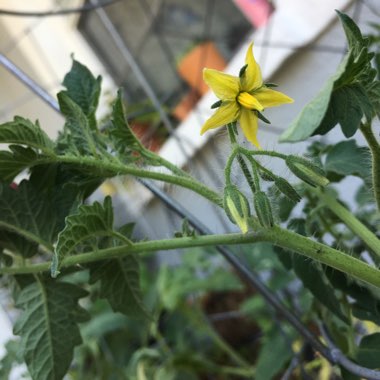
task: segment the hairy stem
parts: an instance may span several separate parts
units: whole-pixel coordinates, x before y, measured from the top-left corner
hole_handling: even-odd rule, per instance
[[[376,255],[380,257],[380,241],[375,234],[374,234],[362,223],[348,210],[340,203],[333,197],[320,191],[319,189],[314,191],[319,198],[340,220],[344,222],[349,229],[362,239],[362,240]]]
[[[370,149],[372,157],[372,176],[374,196],[375,198],[378,210],[380,211],[380,146],[378,142],[375,137],[370,124],[362,124],[360,129],[366,140]]]
[[[265,241],[300,254],[325,264],[349,275],[359,280],[380,288],[380,271],[364,262],[335,249],[290,231],[285,230],[277,226],[268,229],[260,229],[256,232],[244,234],[211,235],[170,239],[154,241],[146,241],[135,243],[131,246],[127,245],[109,248],[67,257],[64,258],[61,263],[61,268],[90,263],[95,261],[122,257],[132,253],[140,253],[160,250],[167,251],[174,249],[208,246],[226,245],[247,244]],[[6,267],[0,268],[0,273],[16,274],[29,273],[37,273],[43,271],[48,271],[50,267],[50,263],[42,263],[40,264],[34,264],[24,267]]]
[[[129,165],[125,165],[117,161],[102,161],[98,159],[90,157],[58,156],[54,161],[68,163],[85,166],[98,169],[101,172],[109,172],[109,178],[118,175],[132,175],[141,178],[147,178],[177,185],[189,189],[211,201],[215,204],[221,206],[222,202],[220,195],[191,177],[180,176],[157,172],[140,168],[136,166]]]

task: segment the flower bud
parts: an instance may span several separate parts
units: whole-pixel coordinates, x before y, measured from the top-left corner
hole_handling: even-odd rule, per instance
[[[224,190],[224,194],[223,205],[226,213],[231,222],[238,225],[243,234],[248,232],[248,219],[250,216],[250,209],[248,201],[244,195],[238,189],[235,185],[227,185]]]
[[[269,199],[265,193],[261,191],[259,191],[255,193],[254,198],[254,205],[256,213],[256,214],[260,223],[263,227],[268,228],[273,227],[274,223],[274,221],[271,206]]]
[[[288,156],[286,160],[286,164],[293,174],[297,176],[297,177],[310,185],[315,187],[320,186],[324,187],[330,182],[325,176],[324,171],[319,167],[307,160],[300,157],[294,156]]]
[[[301,199],[301,197],[291,184],[283,178],[279,177],[278,176],[275,180],[275,185],[281,193],[285,195],[290,200],[295,202],[299,202]]]

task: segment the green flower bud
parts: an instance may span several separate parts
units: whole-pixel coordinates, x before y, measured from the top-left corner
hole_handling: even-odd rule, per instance
[[[227,185],[224,190],[224,194],[223,205],[226,213],[231,222],[239,226],[239,227],[243,233],[248,233],[248,219],[250,216],[250,209],[248,201],[244,195],[239,190],[235,185]]]
[[[265,193],[261,191],[259,191],[255,193],[254,198],[254,205],[256,213],[256,214],[260,223],[263,227],[268,228],[273,227],[274,223],[274,221],[271,206],[269,199]]]
[[[295,202],[299,202],[301,199],[301,197],[291,184],[283,178],[279,177],[278,176],[275,180],[275,185],[281,193],[285,195],[290,200]]]
[[[307,160],[303,158],[295,156],[288,156],[286,160],[286,164],[293,174],[297,176],[297,177],[310,185],[315,187],[320,186],[324,187],[330,182],[325,176],[324,171],[319,167]]]

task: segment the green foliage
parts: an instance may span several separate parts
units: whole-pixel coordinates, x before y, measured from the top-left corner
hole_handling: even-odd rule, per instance
[[[92,205],[83,205],[78,208],[78,212],[67,217],[65,228],[59,234],[57,244],[55,248],[52,264],[51,272],[53,277],[56,277],[59,273],[58,269],[63,258],[67,256],[94,250],[108,246],[115,246],[117,240],[130,245],[131,241],[127,238],[113,229],[113,211],[111,197],[106,197],[103,205],[97,202]],[[104,238],[111,238],[106,246]]]
[[[119,90],[117,98],[113,105],[112,118],[112,127],[109,131],[111,138],[113,138],[116,150],[121,153],[125,153],[126,150],[133,148],[138,151],[141,151],[143,148],[140,142],[136,137],[130,128],[128,123],[124,105],[123,103],[121,90]]]
[[[24,311],[14,326],[14,333],[21,336],[21,349],[30,373],[33,379],[44,380],[61,380],[67,371],[72,360],[74,347],[82,343],[77,323],[84,322],[88,317],[87,313],[78,304],[78,299],[86,295],[85,291],[73,285],[36,276],[34,282],[23,289],[18,296],[16,305]]]
[[[101,281],[100,292],[100,297],[106,298],[115,312],[121,312],[128,316],[141,319],[151,318],[142,300],[140,285],[139,263],[135,255],[131,254],[122,259],[109,260],[97,263],[90,266],[91,272],[91,284],[97,281]]]
[[[357,131],[363,118],[369,123],[379,110],[378,92],[380,84],[375,78],[377,73],[370,64],[375,55],[368,50],[368,39],[364,38],[353,20],[346,15],[338,12],[341,21],[345,31],[349,46],[349,50],[339,66],[336,72],[326,83],[319,93],[303,110],[281,137],[281,141],[294,142],[304,140],[313,135],[327,133],[339,123],[345,136],[350,138]]]
[[[36,245],[38,244],[50,250],[59,230],[62,226],[62,214],[68,211],[71,198],[69,194],[66,194],[67,198],[69,204],[59,200],[57,194],[50,194],[50,198],[41,198],[41,192],[31,181],[23,180],[16,189],[4,184],[0,184],[0,223],[1,233],[4,238],[4,248],[9,240],[14,237],[13,243],[15,251],[25,256],[31,256],[36,250]],[[65,193],[59,195],[65,197]]]
[[[97,109],[101,88],[101,76],[95,78],[87,67],[83,65],[79,62],[73,59],[71,70],[64,78],[63,84],[67,89],[67,94],[80,108],[86,116],[91,130],[96,130],[97,126],[96,118],[95,114]]]
[[[358,146],[355,140],[349,140],[340,142],[334,146],[327,152],[325,163],[325,170],[328,172],[333,172],[342,176],[354,175],[362,178],[367,182],[370,178],[370,153],[368,148]]]
[[[0,143],[9,143],[8,150],[0,151],[0,178],[2,181],[9,182],[23,170],[42,161],[47,158],[54,156],[54,144],[40,127],[38,121],[34,124],[30,121],[21,117],[16,116],[13,121],[0,125]]]
[[[289,346],[289,341],[279,329],[274,329],[269,332],[265,338],[265,341],[261,349],[256,365],[255,379],[262,380],[273,379],[276,374],[280,371],[292,356],[292,352]]]
[[[373,369],[380,369],[380,334],[379,332],[364,337],[360,342],[359,349],[356,358],[359,364],[365,367]]]
[[[18,116],[16,116],[12,122],[5,123],[0,126],[0,143],[18,144],[22,144],[40,151],[45,154],[49,155],[54,153],[54,144],[47,135],[41,128],[37,120],[35,124],[28,120]]]

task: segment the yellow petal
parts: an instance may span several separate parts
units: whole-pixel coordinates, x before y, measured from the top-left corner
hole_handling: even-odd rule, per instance
[[[206,83],[212,90],[219,99],[226,101],[231,101],[235,99],[239,92],[239,78],[224,73],[213,69],[203,69],[203,78]]]
[[[234,101],[235,102],[231,102],[224,104],[222,104],[217,110],[205,123],[202,127],[201,131],[201,135],[208,130],[217,128],[237,120],[239,113],[239,108],[238,104]]]
[[[294,100],[281,92],[270,89],[270,88],[263,87],[256,92],[254,92],[253,96],[265,107],[263,108],[278,106],[283,104],[292,103],[294,102]]]
[[[241,91],[251,91],[258,88],[262,86],[263,82],[262,77],[261,70],[255,59],[252,51],[253,43],[251,43],[248,48],[246,55],[245,63],[248,65],[242,78],[241,79]]]
[[[242,128],[244,134],[248,141],[249,141],[253,144],[258,148],[261,149],[261,147],[257,139],[258,123],[258,118],[254,112],[254,111],[249,110],[242,108],[241,110],[241,114],[239,119],[240,123],[240,127]]]
[[[253,96],[246,92],[241,92],[238,97],[238,103],[247,109],[251,110],[255,110],[262,111],[264,108],[257,99]]]

